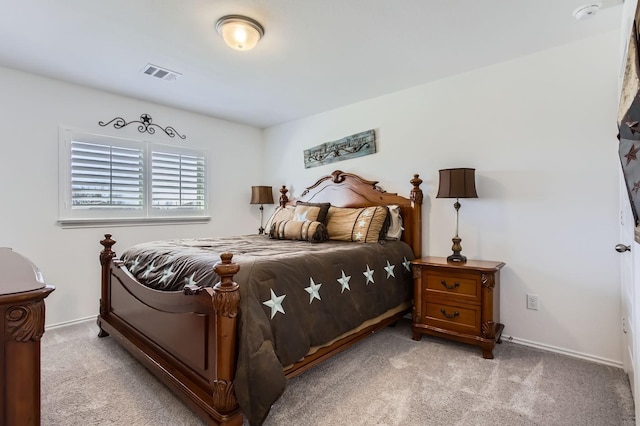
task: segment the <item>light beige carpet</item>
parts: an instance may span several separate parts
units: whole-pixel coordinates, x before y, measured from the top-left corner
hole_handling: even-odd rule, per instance
[[[635,424],[633,402],[628,381],[623,370],[510,343],[496,346],[494,360],[484,360],[478,348],[425,336],[419,343],[411,340],[409,322],[404,320],[397,327],[385,329],[330,360],[289,382],[285,393],[272,409],[264,426],[285,425],[421,425],[609,425],[622,426]],[[47,331],[42,341],[42,425],[203,425],[199,419],[111,338],[97,339],[98,330],[93,321]]]

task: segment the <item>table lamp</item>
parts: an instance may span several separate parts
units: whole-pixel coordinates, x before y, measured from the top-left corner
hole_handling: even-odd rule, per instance
[[[259,233],[260,235],[264,234],[265,229],[263,227],[263,216],[264,204],[274,204],[272,192],[272,186],[252,186],[251,199],[250,204],[260,204],[260,224]]]
[[[456,212],[456,231],[452,246],[453,254],[447,257],[447,261],[454,262],[466,262],[467,258],[461,254],[461,239],[458,235],[459,227],[459,211],[460,207],[459,198],[478,198],[475,185],[475,169],[469,168],[454,168],[452,169],[444,169],[439,171],[439,188],[436,198],[456,198],[454,205]]]

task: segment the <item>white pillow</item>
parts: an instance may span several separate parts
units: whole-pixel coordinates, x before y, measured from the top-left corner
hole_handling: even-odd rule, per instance
[[[402,232],[404,229],[402,225],[402,219],[400,207],[397,205],[389,205],[388,208],[389,209],[390,223],[386,236],[386,240],[398,240],[402,237]]]

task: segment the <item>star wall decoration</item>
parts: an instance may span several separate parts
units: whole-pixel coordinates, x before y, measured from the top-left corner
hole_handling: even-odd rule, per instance
[[[140,120],[134,120],[127,122],[123,117],[116,117],[108,122],[99,121],[98,124],[103,127],[107,126],[113,123],[113,127],[116,129],[120,129],[134,123],[139,125],[137,128],[140,133],[144,133],[155,134],[156,129],[160,129],[168,136],[173,138],[173,137],[177,136],[182,139],[186,139],[186,136],[179,133],[171,126],[162,127],[153,123],[152,117],[148,114],[145,113],[140,115]]]
[[[286,296],[284,293],[282,296],[277,296],[272,289],[270,290],[271,296],[270,300],[263,302],[263,304],[271,308],[271,319],[273,319],[277,312],[281,312],[284,316],[285,312],[282,306],[282,302]]]
[[[395,276],[394,271],[395,265],[391,265],[388,259],[387,261],[387,266],[384,267],[384,268],[387,273],[387,279],[393,276],[394,278]]]
[[[315,298],[316,299],[321,300],[319,293],[319,290],[322,285],[323,284],[315,284],[315,283],[312,277],[310,277],[310,286],[305,288],[305,292],[306,291],[309,293],[310,297],[309,303],[311,304]]]
[[[344,292],[345,289],[351,290],[349,285],[349,281],[351,277],[352,276],[346,276],[344,272],[344,270],[342,270],[342,277],[336,280],[340,283],[341,287],[341,293]]]
[[[367,265],[367,269],[363,274],[366,278],[366,285],[370,284],[369,283],[369,282],[374,283],[374,277],[373,279],[374,270],[371,270],[368,264]]]
[[[639,150],[640,152],[640,148],[636,148],[635,144],[633,144],[630,148],[628,153],[623,156],[627,159],[626,166],[628,166],[629,165],[631,161],[633,161],[637,160],[637,154]]]

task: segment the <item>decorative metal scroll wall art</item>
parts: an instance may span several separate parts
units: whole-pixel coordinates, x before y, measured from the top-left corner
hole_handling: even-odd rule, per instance
[[[640,14],[640,8],[636,15],[633,30],[628,44],[626,68],[622,86],[617,120],[618,124],[619,155],[636,227],[639,225],[639,217],[637,208],[640,204],[640,98],[639,47],[638,21]]]
[[[309,149],[304,150],[304,162],[305,168],[309,168],[323,165],[335,162],[372,154],[376,152],[375,137],[375,131],[372,129],[348,136],[338,140],[324,143]]]
[[[170,137],[173,137],[177,136],[182,139],[186,139],[186,136],[182,135],[175,130],[172,126],[162,127],[152,122],[152,118],[150,115],[145,113],[140,116],[140,120],[132,121],[128,122],[119,116],[106,123],[100,120],[98,124],[103,127],[110,125],[112,122],[115,129],[120,129],[135,123],[139,124],[138,129],[139,133],[145,133],[154,134],[157,128],[161,130]]]

